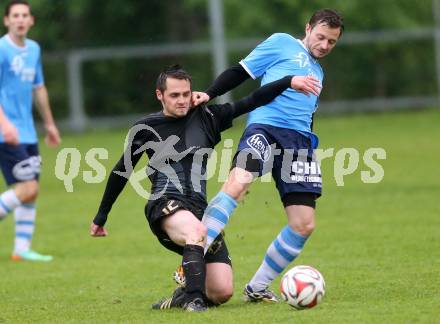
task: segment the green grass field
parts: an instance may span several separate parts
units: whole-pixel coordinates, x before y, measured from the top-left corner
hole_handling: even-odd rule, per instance
[[[369,170],[361,160],[356,172],[344,178],[345,186],[338,187],[333,177],[333,158],[323,161],[324,193],[317,207],[317,229],[295,264],[309,264],[319,269],[326,279],[327,291],[322,304],[312,310],[296,311],[283,303],[277,305],[245,304],[241,299],[241,290],[259,265],[267,247],[285,223],[285,217],[273,183],[255,183],[245,201],[239,207],[227,228],[227,241],[233,259],[235,294],[231,301],[225,305],[202,314],[189,314],[176,310],[162,312],[150,310],[150,305],[161,297],[167,296],[175,288],[170,275],[179,262],[179,257],[162,248],[150,231],[143,214],[144,201],[128,185],[113,208],[108,223],[109,237],[99,239],[88,237],[89,225],[97,209],[105,183],[85,184],[81,172],[91,170],[84,161],[85,154],[91,147],[103,147],[109,151],[109,159],[104,162],[108,172],[120,155],[125,135],[123,130],[64,136],[63,147],[76,147],[82,155],[80,174],[74,182],[74,193],[67,193],[62,182],[54,177],[55,158],[59,150],[50,150],[41,145],[44,164],[36,234],[34,240],[34,249],[55,255],[54,263],[46,264],[14,263],[9,260],[13,239],[13,221],[11,216],[0,224],[0,322],[89,323],[122,322],[159,323],[273,323],[290,322],[313,323],[431,323],[439,322],[440,298],[440,177],[439,167],[440,110],[319,118],[315,124],[323,148],[353,147],[362,152],[371,147],[383,147],[387,153],[387,159],[380,162],[386,172],[383,181],[377,184],[364,184],[361,180],[361,170]],[[236,144],[243,127],[240,123],[223,138],[233,138]],[[213,196],[221,185],[215,179],[209,183],[209,196]],[[272,285],[278,292],[279,277]]]

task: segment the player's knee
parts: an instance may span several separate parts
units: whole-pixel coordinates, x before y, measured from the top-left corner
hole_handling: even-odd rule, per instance
[[[310,218],[294,224],[289,224],[289,225],[292,229],[293,230],[299,234],[304,237],[310,236],[313,232],[315,228],[315,223],[313,218]]]
[[[218,305],[223,304],[227,302],[231,299],[233,295],[233,291],[229,291],[223,291],[218,294],[215,298],[214,303]]]
[[[311,235],[315,228],[315,217],[316,195],[312,193],[289,193],[284,196],[282,200],[287,212],[289,227],[294,231],[305,237]]]
[[[222,190],[236,200],[241,200],[246,193],[249,186],[252,181],[253,177],[251,173],[243,170],[243,172],[241,172],[241,177],[233,176],[230,177],[225,183],[222,188]]]
[[[185,240],[187,244],[196,244],[198,245],[204,243],[206,240],[207,233],[207,229],[205,225],[201,222],[197,222],[189,228],[186,234],[186,240]]]
[[[232,283],[231,285],[227,285],[217,289],[216,290],[212,292],[208,292],[208,299],[213,303],[217,305],[223,304],[230,300],[232,298],[233,294],[233,290]]]
[[[315,228],[315,224],[312,220],[311,222],[305,223],[302,230],[302,233],[299,233],[303,236],[308,236],[312,234]]]
[[[39,190],[38,182],[33,182],[24,183],[17,185],[16,189],[16,193],[19,200],[23,203],[29,203],[33,202],[37,199]]]
[[[27,197],[26,198],[28,199],[23,200],[24,203],[28,203],[33,202],[37,199],[39,190],[38,190],[37,186],[36,188],[32,188],[28,193]]]

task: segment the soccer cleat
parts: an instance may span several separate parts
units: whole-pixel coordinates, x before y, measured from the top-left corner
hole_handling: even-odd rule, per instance
[[[180,286],[184,287],[186,283],[186,281],[182,265],[179,265],[176,270],[173,274],[173,278],[176,283]]]
[[[36,252],[32,250],[28,250],[28,251],[18,253],[11,256],[11,260],[16,261],[28,261],[45,262],[49,262],[53,260],[53,257],[49,255],[43,255]]]
[[[161,300],[158,302],[152,305],[152,309],[161,310],[163,310],[173,308],[179,308],[183,306],[183,304],[185,293],[184,287],[180,286],[176,288],[171,297]]]
[[[183,309],[188,312],[203,312],[208,310],[208,308],[202,298],[195,298],[195,299],[191,301],[184,304]]]
[[[262,302],[277,303],[279,302],[279,298],[273,292],[268,289],[262,290],[263,291],[254,292],[250,286],[246,285],[243,292],[243,297],[244,301],[249,302]]]

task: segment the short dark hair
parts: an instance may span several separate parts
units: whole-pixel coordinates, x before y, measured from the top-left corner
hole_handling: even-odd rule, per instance
[[[322,9],[315,12],[310,19],[308,23],[312,28],[318,24],[323,23],[327,24],[330,28],[339,28],[340,30],[340,36],[341,36],[344,30],[344,25],[343,18],[339,13],[334,10],[330,9]]]
[[[166,68],[162,71],[157,79],[156,84],[156,89],[160,90],[163,93],[166,89],[166,82],[167,78],[172,78],[180,80],[188,80],[191,85],[192,79],[192,78],[190,74],[183,69],[180,65],[176,64],[177,65],[173,65]]]
[[[20,4],[28,6],[30,11],[31,11],[31,7],[28,1],[24,0],[12,0],[10,1],[9,1],[5,8],[5,12],[4,15],[5,17],[9,16],[10,11],[12,7],[12,6]]]

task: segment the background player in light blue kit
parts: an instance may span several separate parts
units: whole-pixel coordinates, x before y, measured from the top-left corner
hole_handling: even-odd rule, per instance
[[[16,0],[8,3],[5,10],[4,23],[8,30],[7,34],[0,39],[0,166],[7,184],[14,187],[0,194],[0,220],[4,219],[9,212],[14,212],[16,225],[15,246],[12,256],[12,260],[51,261],[52,257],[47,255],[43,255],[31,250],[31,243],[35,225],[36,210],[35,205],[39,187],[38,182],[41,160],[38,150],[37,139],[32,113],[32,99],[34,99],[43,119],[47,134],[45,140],[48,146],[57,146],[60,142],[60,137],[51,112],[47,90],[44,84],[41,62],[40,47],[36,42],[26,38],[28,31],[35,24],[28,2]]]
[[[315,201],[321,194],[322,187],[320,170],[312,151],[318,146],[318,138],[312,131],[313,115],[318,105],[318,98],[322,87],[323,73],[318,60],[329,54],[336,44],[344,29],[342,17],[333,10],[325,9],[315,12],[305,27],[305,35],[302,41],[284,33],[275,33],[260,44],[239,64],[223,72],[205,93],[195,93],[195,104],[209,100],[234,88],[249,78],[261,78],[261,86],[286,75],[295,75],[297,86],[287,90],[270,103],[250,113],[245,131],[240,141],[229,177],[219,193],[211,201],[205,213],[203,222],[208,228],[207,247],[225,226],[239,199],[245,194],[250,184],[255,177],[271,171],[286,212],[288,223],[281,231],[266,251],[262,264],[244,290],[244,296],[246,301],[278,301],[277,296],[267,288],[270,284],[299,254],[315,226]],[[276,155],[275,148],[280,150],[280,154]]]

